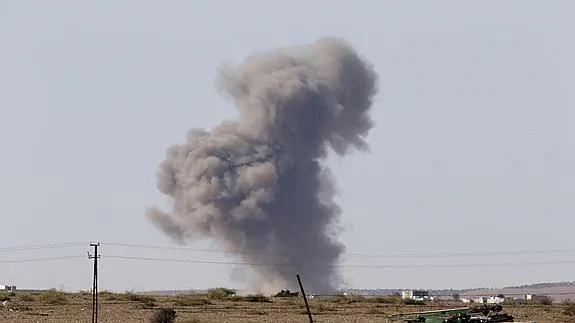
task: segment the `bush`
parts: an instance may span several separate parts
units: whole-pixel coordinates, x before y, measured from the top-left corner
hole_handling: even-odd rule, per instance
[[[327,304],[321,303],[313,303],[309,306],[311,307],[311,311],[314,315],[318,315],[330,312],[336,311],[337,305],[334,305],[334,307],[326,305]],[[307,314],[307,311],[305,311],[305,314]]]
[[[255,294],[257,295],[249,295],[242,297],[238,297],[238,300],[248,302],[258,302],[262,303],[271,302],[269,298],[264,296],[260,294]]]
[[[537,303],[543,305],[552,305],[553,303],[553,301],[551,297],[547,296],[538,296],[533,300]]]
[[[191,306],[208,305],[212,303],[209,300],[204,297],[200,295],[196,295],[190,294],[192,295],[181,295],[174,298],[173,301],[176,306]]]
[[[397,296],[376,296],[378,297],[368,299],[369,301],[373,303],[388,304],[394,304],[399,302],[401,298]]]
[[[297,297],[299,296],[299,292],[292,292],[288,289],[289,290],[282,290],[279,292],[273,295],[273,297]]]
[[[121,300],[122,298],[120,294],[116,294],[106,290],[99,292],[99,298],[104,300],[109,301]]]
[[[565,304],[564,314],[567,315],[571,316],[575,316],[575,303],[573,303],[569,301],[568,300]]]
[[[9,293],[0,293],[0,302],[6,301],[11,299],[11,297]]]
[[[35,300],[35,298],[30,294],[24,294],[20,295],[19,299],[24,302],[31,302]]]
[[[152,308],[156,307],[156,299],[152,297],[147,295],[137,294],[131,292],[127,292],[125,295],[128,301],[139,302],[141,307],[144,308]]]
[[[522,299],[515,299],[507,298],[503,301],[502,305],[504,305],[508,306],[522,304],[526,302]]]
[[[272,301],[267,297],[261,294],[254,294],[256,295],[236,296],[227,298],[226,300],[234,302],[246,302],[267,303]]]
[[[236,293],[236,291],[232,289],[224,288],[213,288],[208,290],[208,298],[212,299],[219,300],[225,299],[234,296]]]
[[[168,308],[161,308],[156,311],[152,317],[150,321],[153,323],[170,323],[175,322],[176,316],[176,312],[174,309]]]
[[[43,302],[47,304],[54,305],[64,305],[67,303],[67,299],[65,293],[58,291],[54,289],[51,289],[41,294],[40,299]]]
[[[420,300],[408,299],[404,299],[403,302],[403,304],[408,305],[425,305],[425,302]]]
[[[367,300],[366,298],[360,295],[337,295],[326,298],[325,301],[333,303],[338,303],[347,304],[358,303],[363,302]]]

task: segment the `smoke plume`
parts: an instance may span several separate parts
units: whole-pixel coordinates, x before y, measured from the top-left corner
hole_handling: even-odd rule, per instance
[[[160,192],[172,198],[173,208],[169,213],[153,207],[146,214],[151,223],[180,244],[189,243],[199,239],[210,239],[246,263],[251,291],[265,292],[276,291],[282,288],[297,288],[296,273],[300,273],[308,289],[314,292],[332,292],[341,285],[342,279],[338,266],[345,248],[337,238],[341,211],[334,201],[335,185],[328,170],[322,163],[330,150],[341,156],[353,150],[367,150],[366,136],[373,125],[369,113],[373,97],[377,91],[377,76],[371,66],[345,41],[335,38],[323,38],[305,46],[279,49],[250,56],[236,68],[222,67],[217,81],[224,94],[234,102],[239,112],[238,121],[221,123],[210,131],[195,128],[188,131],[185,143],[171,147],[157,172],[157,186]]]

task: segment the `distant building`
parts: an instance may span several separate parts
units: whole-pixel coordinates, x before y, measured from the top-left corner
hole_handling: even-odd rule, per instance
[[[496,295],[498,296],[478,297],[474,299],[469,299],[463,298],[460,300],[464,303],[469,303],[490,304],[497,304],[502,303],[505,301],[505,297],[502,295]]]
[[[15,292],[16,290],[16,286],[14,285],[0,285],[0,291],[4,291]]]
[[[402,299],[424,300],[433,300],[434,298],[429,296],[429,292],[425,290],[406,290],[401,292],[401,295]]]
[[[505,297],[502,297],[502,295],[497,295],[499,296],[491,296],[487,298],[486,303],[491,304],[496,304],[503,303],[505,301]]]

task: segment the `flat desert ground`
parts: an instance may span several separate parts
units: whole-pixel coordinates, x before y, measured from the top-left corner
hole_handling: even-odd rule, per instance
[[[162,308],[170,308],[176,311],[176,322],[308,322],[305,306],[301,297],[285,298],[274,297],[270,298],[258,296],[246,297],[215,297],[205,294],[189,294],[173,296],[165,295],[146,295],[130,293],[117,293],[101,292],[99,299],[99,322],[149,322],[157,311]],[[0,322],[91,322],[91,293],[66,293],[52,290],[46,291],[3,293],[1,297],[7,301],[0,308]],[[314,322],[389,322],[388,316],[392,314],[439,309],[464,307],[462,303],[443,301],[428,302],[423,304],[410,305],[397,297],[387,296],[370,298],[357,296],[337,297],[309,299]],[[504,312],[515,316],[517,321],[554,322],[575,322],[575,309],[573,303],[565,303],[548,305],[536,304],[504,305]]]

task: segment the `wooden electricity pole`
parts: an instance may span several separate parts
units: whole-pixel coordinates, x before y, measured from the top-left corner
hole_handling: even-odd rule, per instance
[[[90,246],[94,248],[94,255],[88,254],[88,258],[93,260],[93,275],[92,296],[92,323],[96,323],[98,320],[98,274],[97,270],[98,260],[100,257],[98,254],[98,248],[100,244],[99,242],[97,243],[90,243]]]
[[[311,312],[309,306],[306,294],[302,283],[299,274],[296,274],[297,278],[300,289],[301,292],[303,297],[307,312],[309,320],[310,323],[313,323],[313,320]]]

